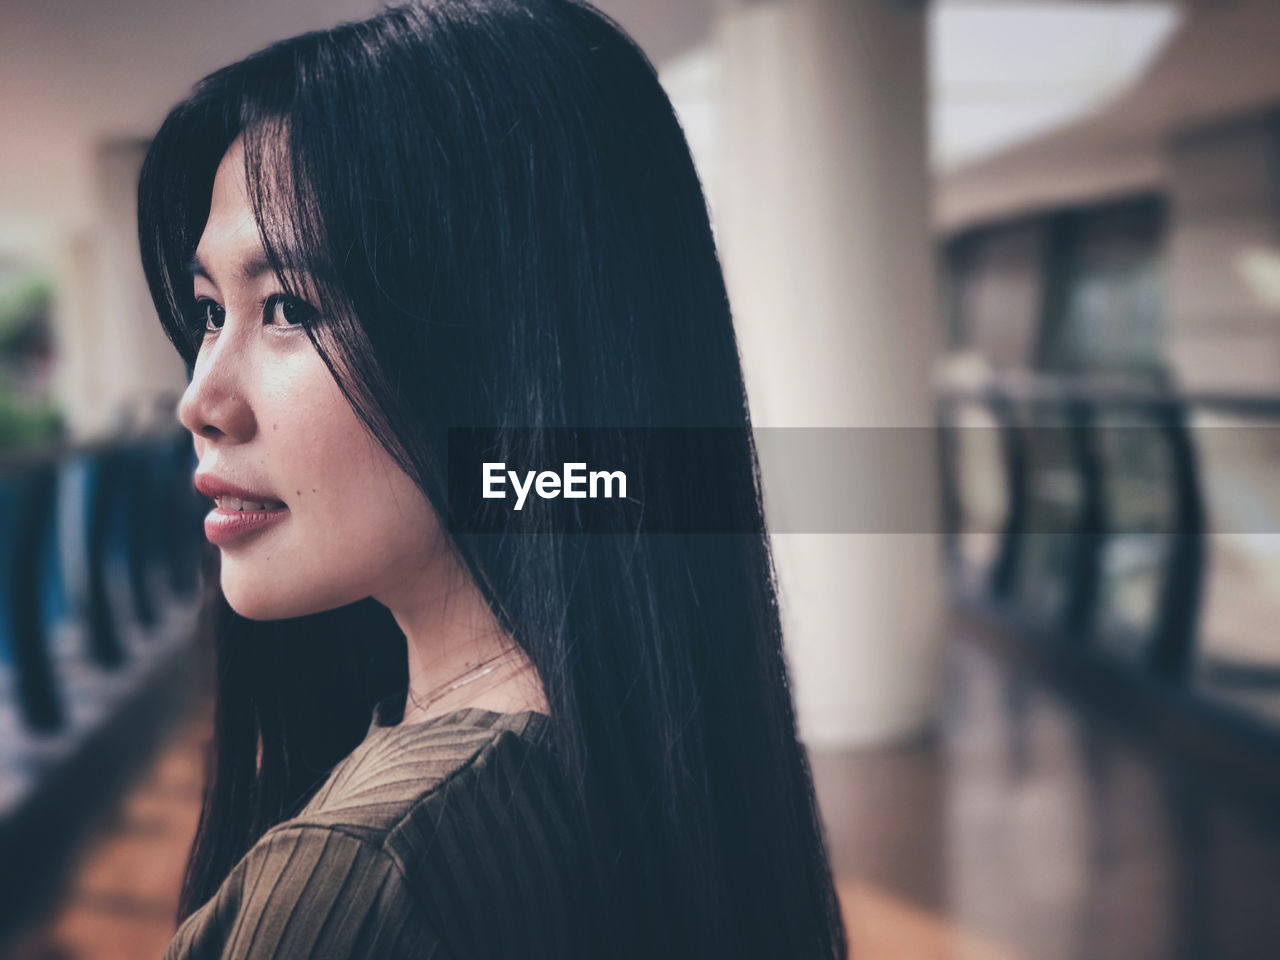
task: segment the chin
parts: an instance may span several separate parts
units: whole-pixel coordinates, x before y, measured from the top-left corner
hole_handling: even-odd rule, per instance
[[[246,569],[239,571],[234,560],[223,557],[220,576],[222,591],[230,607],[239,615],[249,620],[266,621],[296,618],[327,611],[359,600],[363,595],[358,593],[348,596],[346,591],[331,589],[297,589],[298,585],[280,581],[278,567],[266,575],[246,564]]]
[[[236,562],[223,556],[220,579],[222,591],[230,607],[239,615],[249,620],[264,621],[291,618],[314,612],[302,598],[292,595],[281,587],[280,583],[251,570],[238,571]]]
[[[235,584],[229,584],[224,580],[222,590],[229,606],[239,615],[249,620],[266,621],[285,619],[304,615],[313,611],[302,608],[277,595],[273,596],[263,591],[260,584],[241,589]]]

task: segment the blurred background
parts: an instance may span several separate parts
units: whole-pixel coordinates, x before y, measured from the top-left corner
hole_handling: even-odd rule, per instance
[[[774,537],[801,736],[809,749],[855,956],[864,960],[959,958],[1268,958],[1280,950],[1280,484],[1280,113],[1280,2],[1243,0],[598,0],[648,51],[682,119],[705,187],[729,285],[757,427],[916,431],[938,439],[929,470],[939,520],[902,532],[777,532]],[[275,39],[373,12],[371,0],[6,0],[0,7],[0,957],[158,958],[170,938],[181,873],[198,812],[209,723],[208,666],[193,642],[204,503],[190,486],[195,452],[174,418],[185,371],[156,322],[138,262],[133,190],[148,135],[197,78]]]

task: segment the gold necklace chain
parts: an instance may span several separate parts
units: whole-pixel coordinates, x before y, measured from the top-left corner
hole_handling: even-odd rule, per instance
[[[514,648],[481,662],[452,681],[428,690],[425,701],[420,701],[414,696],[411,685],[407,690],[408,698],[419,711],[423,710],[452,691],[484,676],[501,666],[503,662],[514,658],[520,651]]]

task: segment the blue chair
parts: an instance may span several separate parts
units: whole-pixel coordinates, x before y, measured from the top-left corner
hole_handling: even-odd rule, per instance
[[[85,541],[86,615],[88,654],[91,661],[103,669],[114,669],[126,663],[127,654],[111,607],[107,582],[107,566],[111,543],[111,514],[115,506],[112,500],[114,491],[111,474],[111,457],[109,449],[101,448],[87,455],[85,495]]]
[[[51,653],[45,607],[46,596],[42,582],[49,566],[46,561],[55,515],[56,468],[46,462],[25,468],[6,479],[10,489],[6,501],[9,515],[2,546],[6,561],[3,579],[7,592],[2,605],[14,680],[13,689],[22,719],[28,728],[42,732],[58,731],[66,724],[65,709],[60,696]]]

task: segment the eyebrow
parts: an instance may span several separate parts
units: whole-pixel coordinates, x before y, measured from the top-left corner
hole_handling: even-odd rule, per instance
[[[263,274],[271,271],[271,266],[263,254],[257,254],[239,266],[235,278],[239,283],[246,284],[255,280]],[[196,253],[193,253],[185,265],[187,273],[194,277],[201,277],[212,282],[210,273]]]

